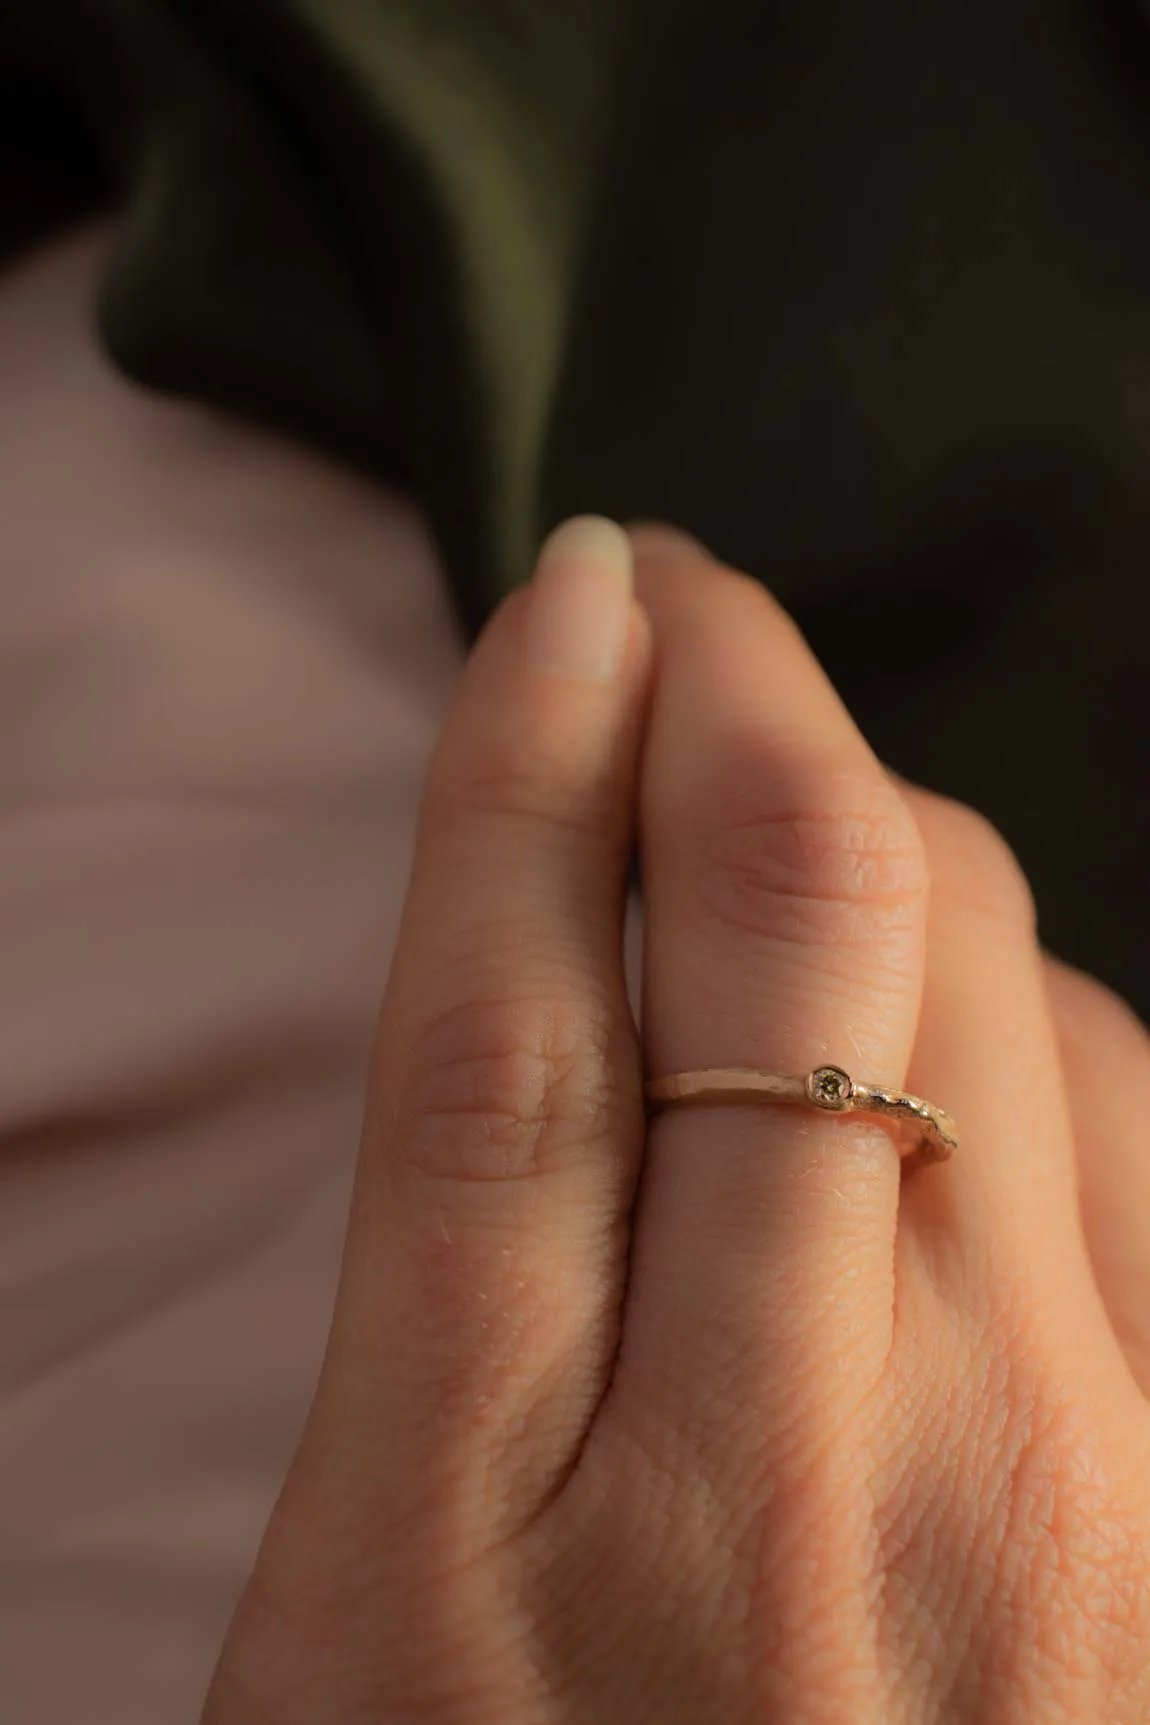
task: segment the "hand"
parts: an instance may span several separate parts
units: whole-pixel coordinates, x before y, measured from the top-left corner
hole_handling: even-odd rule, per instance
[[[384,1002],[333,1328],[310,1418],[222,1652],[203,1725],[1144,1725],[1150,1718],[1150,1059],[1144,1027],[1104,988],[1042,957],[1027,885],[1001,838],[970,810],[893,780],[872,754],[793,625],[764,590],[667,530],[636,529],[638,605],[627,594],[627,543],[616,528],[581,525],[553,540],[536,583],[503,603],[472,654],[427,777],[409,894]],[[718,1064],[798,1074],[824,1062],[928,1098],[956,1115],[962,1144],[949,1163],[904,1174],[890,1126],[781,1104],[666,1110],[645,1127],[642,1078]],[[620,942],[633,818],[644,862],[643,1050],[627,1002]],[[620,669],[592,663],[580,617],[626,642]],[[560,643],[587,663],[548,669]]]

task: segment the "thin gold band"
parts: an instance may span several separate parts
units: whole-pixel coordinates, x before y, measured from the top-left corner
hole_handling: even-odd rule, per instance
[[[947,1160],[958,1147],[957,1125],[948,1112],[908,1093],[857,1083],[842,1067],[822,1066],[803,1077],[778,1076],[746,1068],[712,1068],[671,1075],[647,1082],[644,1089],[648,1113],[669,1106],[692,1106],[780,1101],[812,1106],[838,1114],[863,1113],[915,1129],[897,1145],[905,1166],[918,1166]]]

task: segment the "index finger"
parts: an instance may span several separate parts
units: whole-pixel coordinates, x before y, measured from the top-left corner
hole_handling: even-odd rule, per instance
[[[352,1543],[363,1525],[378,1543],[418,1518],[421,1556],[458,1565],[531,1511],[570,1461],[570,1442],[595,1405],[614,1342],[613,1321],[626,1260],[625,1219],[644,1143],[640,1063],[621,955],[634,785],[649,657],[646,624],[631,597],[631,549],[620,528],[597,518],[577,518],[547,544],[533,586],[506,599],[476,646],[443,729],[425,784],[410,884],[377,1034],[366,1123],[328,1354],[289,1492],[306,1479],[355,1503]],[[600,653],[613,615],[617,653]]]

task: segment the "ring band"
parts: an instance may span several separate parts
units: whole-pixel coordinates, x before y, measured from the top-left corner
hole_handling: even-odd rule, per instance
[[[913,1167],[947,1160],[958,1147],[957,1126],[952,1116],[944,1110],[908,1093],[855,1082],[843,1068],[822,1065],[803,1077],[778,1076],[747,1068],[710,1068],[670,1075],[645,1083],[644,1091],[648,1113],[669,1106],[691,1106],[779,1101],[801,1104],[840,1114],[863,1113],[913,1129],[913,1133],[896,1145],[905,1166]]]

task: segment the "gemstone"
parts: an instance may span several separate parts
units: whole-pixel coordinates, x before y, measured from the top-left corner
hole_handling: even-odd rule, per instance
[[[810,1093],[812,1100],[821,1106],[832,1109],[843,1109],[851,1098],[852,1084],[849,1075],[841,1069],[829,1066],[818,1069],[812,1073],[810,1081]]]

